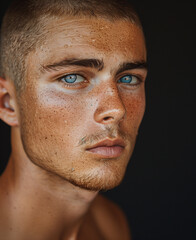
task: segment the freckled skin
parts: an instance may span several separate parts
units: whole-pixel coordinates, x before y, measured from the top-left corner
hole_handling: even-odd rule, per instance
[[[143,116],[145,105],[144,83],[142,83],[135,89],[129,90],[116,83],[116,77],[113,72],[119,67],[119,64],[125,61],[140,61],[146,59],[146,54],[144,40],[142,32],[139,27],[128,22],[118,21],[114,23],[103,19],[89,21],[88,19],[74,19],[70,21],[61,22],[60,28],[57,23],[51,23],[49,34],[44,45],[37,48],[35,52],[29,54],[27,62],[26,89],[19,101],[21,121],[21,134],[25,150],[30,160],[36,164],[81,187],[97,190],[104,189],[109,189],[119,184],[123,177],[130,157],[134,147],[137,133],[140,124]],[[77,146],[82,138],[93,134],[101,134],[119,136],[125,139],[126,145],[125,150],[122,155],[117,159],[106,160],[97,158],[85,151],[85,146]],[[76,56],[82,58],[99,58],[104,60],[104,68],[100,71],[83,67],[71,67],[54,72],[46,73],[40,72],[40,66],[57,60]],[[65,87],[55,79],[56,75],[80,70],[92,76],[87,87],[71,90]],[[102,120],[106,117],[113,117],[107,121]],[[145,73],[141,73],[145,79]],[[107,131],[108,127],[113,130]],[[31,124],[28,123],[30,118]],[[138,70],[133,70],[137,73]]]
[[[146,61],[146,51],[143,33],[139,27],[129,22],[118,20],[112,22],[102,18],[60,19],[47,19],[48,26],[44,41],[28,54],[26,61],[25,89],[19,96],[15,90],[12,81],[0,79],[0,99],[3,103],[5,92],[4,88],[8,90],[10,101],[13,111],[7,110],[0,103],[0,117],[12,127],[11,139],[12,143],[12,151],[8,165],[0,181],[0,234],[3,240],[13,239],[18,240],[61,240],[84,240],[88,239],[99,240],[126,240],[130,239],[127,221],[117,206],[99,195],[99,190],[111,189],[121,182],[134,147],[138,130],[145,110],[145,93],[144,84],[147,73],[145,69],[137,69],[127,70],[118,74],[116,73],[124,62],[141,62]],[[104,139],[114,139],[121,138],[126,145],[120,156],[112,158],[103,158],[86,150]],[[91,67],[72,66],[60,67],[55,70],[43,71],[43,67],[69,58],[90,59],[96,58],[103,61],[104,66],[101,70]],[[62,80],[64,76],[69,74],[77,74],[83,76],[83,81],[75,85],[67,84]],[[126,75],[139,76],[140,80],[136,85],[125,84],[120,81]]]

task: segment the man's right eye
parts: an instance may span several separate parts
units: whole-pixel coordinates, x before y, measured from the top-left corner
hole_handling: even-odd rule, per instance
[[[75,84],[80,83],[85,81],[85,78],[82,76],[77,74],[68,74],[70,75],[66,75],[60,78],[61,81],[66,83],[68,84],[75,83],[77,83]]]

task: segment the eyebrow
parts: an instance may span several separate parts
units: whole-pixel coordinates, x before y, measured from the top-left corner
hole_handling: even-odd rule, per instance
[[[104,65],[103,60],[95,59],[67,59],[56,63],[45,66],[41,66],[42,70],[48,71],[53,70],[57,70],[62,67],[71,66],[76,66],[89,67],[97,69],[99,71],[101,71],[104,67]]]
[[[146,61],[142,61],[140,62],[126,62],[120,65],[120,68],[117,70],[116,75],[127,70],[138,69],[142,69],[147,70],[148,68],[147,63]]]
[[[89,67],[97,69],[99,71],[101,71],[104,67],[104,63],[102,59],[77,59],[74,58],[70,59],[66,59],[59,62],[58,62],[44,66],[42,64],[41,69],[43,71],[49,71],[54,70],[52,71],[59,70],[59,68],[70,66],[76,66]],[[143,61],[140,61],[136,62],[125,62],[121,64],[120,65],[119,69],[116,71],[116,75],[122,72],[127,70],[138,69],[143,69],[147,70],[147,62]]]

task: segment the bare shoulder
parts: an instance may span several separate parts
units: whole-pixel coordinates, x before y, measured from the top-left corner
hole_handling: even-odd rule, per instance
[[[100,230],[106,239],[108,240],[112,239],[113,240],[129,240],[131,239],[130,234],[128,223],[126,218],[122,210],[114,203],[108,199],[101,195],[98,195],[92,206],[92,211],[93,217],[95,220],[97,226]]]

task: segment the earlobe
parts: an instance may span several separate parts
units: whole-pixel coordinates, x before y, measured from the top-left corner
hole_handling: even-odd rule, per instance
[[[12,96],[11,95],[11,89],[10,82],[6,82],[8,81],[0,77],[0,119],[1,119],[6,123],[11,126],[18,126],[18,122],[15,109],[14,108],[10,103],[11,101]]]

